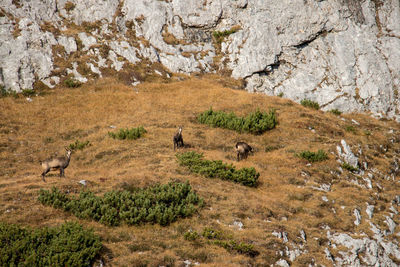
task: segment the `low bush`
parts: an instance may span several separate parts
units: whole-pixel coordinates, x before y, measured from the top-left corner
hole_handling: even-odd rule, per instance
[[[64,82],[67,87],[72,88],[76,88],[82,85],[82,83],[77,80],[73,78],[69,78],[64,81]]]
[[[115,132],[108,132],[108,135],[114,139],[118,139],[121,140],[126,139],[133,140],[137,139],[141,137],[147,132],[142,125],[140,127],[128,129],[129,128],[123,129],[119,129],[119,131]]]
[[[197,240],[200,236],[196,231],[188,231],[186,232],[185,232],[184,236],[185,240],[192,241],[193,241]]]
[[[337,109],[333,109],[328,112],[331,112],[333,114],[338,116],[342,114],[342,112]]]
[[[69,144],[68,148],[71,150],[82,150],[86,147],[91,145],[89,141],[81,142],[78,140],[77,140],[73,143]]]
[[[209,178],[218,178],[224,180],[230,180],[234,182],[239,183],[243,185],[252,187],[256,187],[258,183],[258,179],[260,175],[253,167],[249,168],[244,168],[237,170],[235,168],[232,164],[226,164],[219,160],[215,161],[203,159],[203,155],[192,151],[175,155],[177,156],[180,165],[188,167],[191,172],[197,173],[205,176]]]
[[[356,128],[354,126],[350,125],[346,125],[345,128],[345,130],[348,132],[352,132],[350,133],[356,134],[357,132]]]
[[[296,155],[301,158],[303,158],[309,161],[310,162],[318,162],[323,161],[328,159],[328,156],[326,152],[320,149],[316,152],[307,151],[303,151],[297,154]]]
[[[233,251],[237,252],[241,254],[247,255],[251,257],[254,257],[260,254],[259,253],[257,250],[255,250],[253,245],[252,244],[248,244],[241,242],[237,243],[236,241],[232,240],[227,240],[229,241],[223,240],[215,240],[213,243],[224,248],[229,251]]]
[[[34,96],[36,93],[33,89],[23,89],[21,93],[22,93],[23,96],[28,97]]]
[[[66,194],[53,187],[52,191],[41,189],[38,199],[42,204],[65,210],[72,213],[79,218],[95,220],[106,225],[113,226],[119,225],[124,222],[130,225],[135,225],[143,223],[157,223],[164,226],[176,221],[178,218],[191,216],[197,209],[195,205],[201,206],[203,201],[192,189],[188,182],[184,183],[176,182],[171,182],[165,185],[158,185],[142,189],[138,189],[134,192],[124,191],[112,191],[108,192],[102,197],[97,196],[93,193],[89,191],[82,191],[78,197],[70,197]]]
[[[77,223],[68,222],[57,227],[36,229],[24,228],[12,224],[0,223],[0,266],[92,266],[102,247],[99,237],[94,234],[92,230],[85,229]]]
[[[65,3],[64,7],[67,12],[68,12],[72,11],[75,7],[75,4],[72,2],[69,1]]]
[[[320,107],[318,103],[314,101],[308,99],[305,99],[301,100],[300,104],[304,106],[305,107],[311,108],[314,109],[319,110]]]
[[[255,250],[253,245],[252,244],[248,244],[241,242],[238,243],[237,241],[230,239],[226,240],[225,236],[221,231],[215,230],[211,228],[205,228],[203,232],[202,236],[209,240],[212,240],[213,245],[214,244],[222,247],[229,251],[233,251],[253,257],[257,256],[260,253],[256,250]]]
[[[205,228],[203,231],[202,236],[208,239],[213,239],[222,240],[224,237],[223,233],[221,231],[215,230],[211,228]]]
[[[18,95],[15,91],[11,90],[6,90],[6,88],[4,86],[0,85],[0,98],[5,97],[14,96],[12,97],[17,98],[18,96]]]
[[[226,37],[238,31],[241,28],[236,26],[237,27],[232,27],[231,29],[222,31],[214,31],[212,34],[215,39],[215,40],[217,43],[221,43],[225,38]]]
[[[229,113],[226,113],[222,111],[213,111],[211,107],[210,109],[198,115],[197,119],[200,123],[209,125],[213,127],[217,127],[224,128],[241,132],[248,132],[254,134],[261,134],[268,130],[274,129],[277,124],[277,119],[275,110],[271,109],[268,113],[257,110],[256,112],[251,113],[246,117],[237,117],[233,112]]]
[[[358,172],[359,169],[354,167],[348,163],[347,162],[343,162],[345,163],[342,163],[341,167],[344,169],[345,169],[351,172]]]

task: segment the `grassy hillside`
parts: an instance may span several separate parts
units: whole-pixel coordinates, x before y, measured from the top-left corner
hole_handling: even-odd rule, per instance
[[[353,210],[358,207],[363,218],[367,218],[365,211],[366,202],[375,205],[375,213],[371,221],[386,230],[385,219],[392,201],[400,188],[398,182],[387,178],[394,158],[400,150],[399,125],[393,121],[379,120],[360,114],[337,115],[305,107],[289,100],[230,89],[222,86],[219,78],[210,76],[166,83],[143,83],[135,90],[111,78],[104,79],[76,88],[58,88],[33,97],[31,103],[21,96],[0,98],[0,221],[34,228],[58,225],[66,221],[75,221],[92,228],[101,237],[104,247],[102,256],[105,263],[114,266],[180,266],[186,259],[207,266],[241,266],[249,264],[271,265],[281,258],[288,259],[287,255],[280,256],[278,252],[301,247],[310,253],[297,256],[293,265],[303,266],[313,261],[330,266],[323,249],[328,241],[325,230],[328,226],[331,232],[364,233],[371,234],[369,223],[364,219],[360,225],[355,227]],[[166,227],[155,224],[110,227],[91,220],[78,219],[70,213],[41,204],[38,200],[39,190],[55,187],[74,196],[81,191],[80,179],[88,181],[86,188],[100,196],[109,191],[138,188],[175,181],[189,182],[192,187],[205,202],[191,218],[179,219]],[[220,160],[237,168],[254,167],[260,174],[257,187],[248,187],[228,180],[212,179],[191,172],[177,161],[176,152],[201,152],[207,160]],[[259,135],[211,127],[197,122],[196,116],[210,108],[244,117],[258,109],[263,112],[275,108],[278,121],[277,127]],[[360,161],[368,163],[368,169],[373,170],[372,189],[365,188],[365,180],[345,169],[340,170],[336,149],[343,138],[355,152],[362,150]],[[58,172],[49,172],[44,183],[40,175],[42,171],[39,162],[55,154],[64,155],[64,148],[77,141],[91,144],[73,152],[70,165],[65,171],[66,178],[58,178]],[[143,126],[147,133],[135,140],[120,140],[111,138],[107,132]],[[237,163],[234,146],[237,141],[244,141],[253,146],[256,153]],[[327,153],[328,159],[311,163],[300,156],[305,151],[316,152],[320,149]],[[183,126],[183,137],[186,147],[174,152],[172,138],[178,126]],[[206,228],[221,234],[219,238],[202,235]],[[277,237],[273,232],[286,232],[289,242]],[[323,184],[331,184],[331,192],[316,190]],[[243,249],[251,245],[256,254],[237,249],[241,243]],[[301,229],[307,234],[307,243],[299,237]],[[244,223],[240,231],[234,222]],[[338,250],[331,250],[334,256]]]

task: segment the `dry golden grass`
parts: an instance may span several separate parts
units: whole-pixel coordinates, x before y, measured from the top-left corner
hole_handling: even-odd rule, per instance
[[[346,171],[339,176],[334,174],[340,166],[336,159],[336,147],[343,138],[351,145],[361,145],[364,161],[385,175],[399,148],[399,141],[389,142],[400,129],[394,121],[379,121],[365,115],[356,114],[344,115],[345,121],[330,113],[308,109],[289,100],[225,88],[220,85],[220,78],[208,76],[167,83],[142,83],[137,91],[112,78],[98,80],[75,89],[60,87],[28,102],[22,98],[0,98],[0,220],[35,227],[58,224],[67,220],[77,220],[85,226],[93,227],[102,238],[106,249],[103,255],[107,264],[114,266],[137,266],[146,263],[150,266],[167,265],[173,262],[178,266],[186,259],[209,266],[269,265],[282,258],[276,253],[301,242],[299,231],[303,228],[308,237],[305,247],[310,254],[299,256],[292,265],[304,266],[314,258],[317,263],[330,266],[322,248],[327,242],[326,235],[322,228],[329,226],[333,232],[369,231],[369,224],[364,220],[359,227],[354,226],[353,210],[358,206],[364,219],[366,201],[377,206],[373,222],[384,227],[383,219],[399,186],[379,175],[374,176],[374,190],[362,189],[350,181],[357,180],[362,184],[363,180]],[[79,193],[81,179],[87,180],[89,189],[99,194],[131,185],[139,187],[168,182],[173,179],[188,180],[205,202],[205,206],[196,216],[178,221],[167,227],[155,225],[108,227],[92,221],[79,220],[71,215],[40,204],[37,199],[39,189],[55,187]],[[260,184],[256,189],[225,181],[209,179],[190,173],[176,162],[172,138],[178,126],[183,126],[183,136],[186,147],[179,151],[193,150],[204,153],[206,158],[225,161],[239,168],[254,166],[260,173]],[[244,116],[257,109],[266,110],[273,107],[277,110],[279,125],[273,130],[257,136],[201,125],[196,122],[195,115],[211,107],[215,110],[234,111],[237,115]],[[261,254],[253,259],[239,254],[232,253],[204,241],[192,242],[184,240],[183,235],[189,228],[201,233],[207,225],[231,234],[234,240],[252,243]],[[57,172],[52,172],[42,182],[39,161],[57,153],[64,154],[64,148],[76,140],[89,141],[93,145],[73,154],[70,165],[65,171],[66,177],[60,179]],[[132,141],[114,140],[107,135],[111,125],[122,128],[143,126],[148,132],[143,138]],[[293,155],[303,150],[317,151],[319,148],[328,152],[329,160],[307,166],[307,162]],[[255,148],[255,153],[246,160],[237,163],[233,147],[237,141],[246,141]],[[344,130],[353,117],[360,123],[355,134]],[[286,243],[272,235],[273,231],[287,231],[290,242]],[[311,188],[324,183],[332,185],[332,192],[322,192]],[[231,226],[236,219],[244,223],[244,230],[238,231]],[[377,182],[384,189],[375,195]],[[388,146],[387,152],[379,150],[380,145]],[[321,196],[328,196],[329,202],[322,201]]]

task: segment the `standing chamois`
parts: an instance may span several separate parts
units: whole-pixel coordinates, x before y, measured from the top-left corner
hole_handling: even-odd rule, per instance
[[[179,127],[177,132],[175,134],[173,138],[174,148],[174,152],[176,147],[182,147],[184,146],[182,134],[182,127]]]
[[[72,150],[66,148],[67,154],[66,152],[66,156],[60,157],[56,157],[48,159],[40,163],[43,169],[42,176],[43,181],[45,181],[45,175],[51,170],[55,170],[59,169],[60,171],[60,177],[65,176],[64,173],[64,169],[68,167],[70,161]]]
[[[235,146],[235,149],[237,153],[237,161],[239,161],[244,158],[248,158],[247,157],[250,152],[253,152],[253,148],[251,146],[244,142],[237,142]]]

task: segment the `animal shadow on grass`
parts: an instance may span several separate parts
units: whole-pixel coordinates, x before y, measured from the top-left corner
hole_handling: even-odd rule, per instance
[[[182,148],[189,148],[190,149],[196,147],[194,145],[186,142]]]

